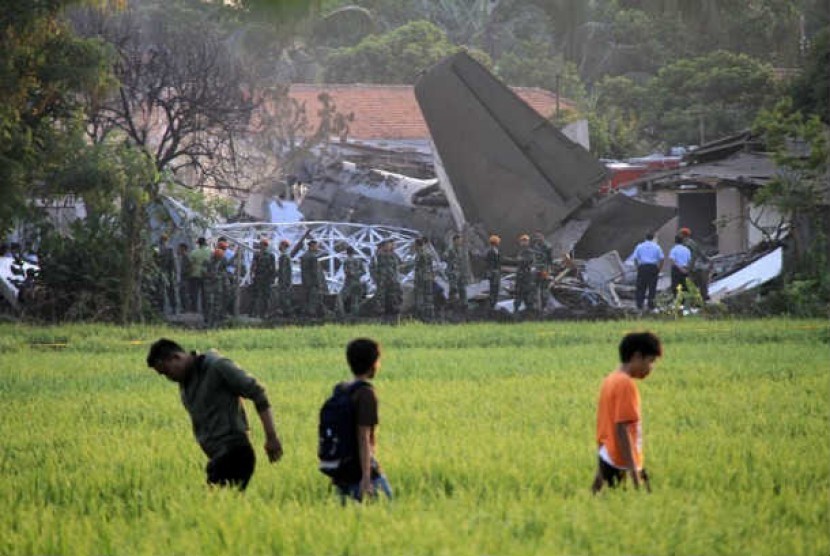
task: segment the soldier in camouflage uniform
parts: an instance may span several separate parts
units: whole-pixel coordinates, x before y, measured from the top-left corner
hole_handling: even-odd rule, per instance
[[[414,291],[415,313],[422,321],[429,321],[434,319],[434,300],[433,287],[434,281],[433,258],[428,249],[428,240],[422,236],[415,241],[415,250],[416,252],[414,274]]]
[[[372,276],[377,286],[374,299],[375,306],[390,318],[399,314],[402,297],[402,292],[398,274],[400,260],[395,252],[392,240],[386,240],[379,245],[372,269]]]
[[[326,283],[321,264],[319,259],[320,255],[317,240],[312,239],[307,242],[307,250],[301,257],[301,278],[304,296],[304,313],[308,316],[314,316],[318,317],[323,316],[324,309],[323,304],[323,296],[326,291]]]
[[[280,311],[283,317],[290,316],[293,312],[292,293],[291,289],[292,285],[292,266],[291,257],[287,251],[291,244],[286,240],[281,240],[279,246],[279,253],[277,272],[278,300]]]
[[[493,310],[498,300],[498,294],[500,289],[501,279],[501,256],[499,248],[500,242],[500,237],[496,235],[491,235],[489,239],[489,247],[485,256],[486,270],[486,274],[489,284],[489,307]]]
[[[201,310],[203,316],[207,321],[208,315],[206,308],[206,298],[204,290],[205,279],[204,275],[207,264],[211,258],[211,252],[204,237],[199,237],[197,241],[197,248],[191,251],[188,256],[189,260],[188,268],[190,272],[187,276],[190,299],[193,304],[193,311]]]
[[[468,258],[468,254],[461,235],[455,234],[452,239],[452,245],[444,252],[444,258],[446,265],[446,273],[449,284],[449,302],[451,305],[455,303],[460,310],[465,310],[467,305],[467,281],[469,269]]]
[[[187,278],[191,275],[190,268],[190,262],[188,254],[189,248],[187,243],[181,242],[178,246],[178,251],[177,255],[178,263],[178,279],[176,285],[178,293],[179,307],[180,312],[186,312],[194,310],[193,303],[190,298],[187,282]]]
[[[363,261],[358,257],[353,247],[350,246],[346,248],[347,257],[343,261],[344,282],[340,293],[340,297],[344,313],[352,317],[357,317],[359,313],[360,305],[364,295],[364,287],[361,279],[365,272],[365,267]]]
[[[205,307],[205,318],[207,325],[211,327],[221,323],[225,316],[226,300],[227,291],[229,287],[228,280],[227,266],[225,258],[225,252],[221,249],[216,249],[208,261],[204,273]]]
[[[519,252],[517,258],[517,268],[515,281],[514,302],[514,313],[518,313],[521,304],[524,304],[526,311],[534,311],[536,307],[536,282],[533,273],[533,266],[535,258],[534,252],[530,246],[530,238],[526,234],[519,237]]]
[[[267,239],[262,239],[259,246],[259,250],[253,257],[251,270],[252,276],[252,283],[251,316],[267,317],[270,313],[271,303],[271,289],[273,285],[276,274],[276,262],[273,254],[269,250],[269,243]]]
[[[161,302],[162,309],[165,314],[178,313],[180,304],[176,289],[177,281],[176,277],[175,256],[173,248],[168,243],[168,235],[162,234],[159,239],[158,254],[158,263],[160,275],[160,287],[163,298]]]
[[[550,300],[551,273],[553,272],[553,254],[551,245],[544,239],[544,235],[540,232],[534,232],[531,247],[534,255],[533,270],[535,281],[535,287],[536,291],[534,295],[539,303],[538,309],[542,313]]]

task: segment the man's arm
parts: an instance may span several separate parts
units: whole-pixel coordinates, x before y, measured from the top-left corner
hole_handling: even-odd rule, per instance
[[[283,456],[283,450],[277,434],[272,411],[269,406],[264,409],[257,412],[260,418],[266,438],[264,448],[270,462],[276,462]]]
[[[626,422],[619,422],[615,424],[615,432],[618,445],[624,460],[624,464],[630,475],[635,488],[638,489],[640,484],[639,475],[634,459],[633,448],[629,440],[627,429],[630,423]]]
[[[276,462],[282,455],[282,448],[277,434],[272,410],[265,390],[255,378],[245,372],[229,359],[222,359],[216,363],[216,367],[230,390],[235,394],[250,400],[254,403],[262,424],[266,439],[265,450],[271,462]]]
[[[372,455],[371,436],[373,427],[369,426],[359,426],[357,427],[358,433],[358,443],[361,472],[361,479],[359,487],[359,495],[362,499],[363,494],[367,493],[370,495],[374,494],[374,489],[371,479],[371,465]]]

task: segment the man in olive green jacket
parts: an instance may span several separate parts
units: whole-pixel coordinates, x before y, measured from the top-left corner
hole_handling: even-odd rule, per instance
[[[163,338],[153,343],[147,357],[147,365],[179,385],[182,403],[190,415],[196,439],[209,459],[206,469],[207,481],[209,485],[232,486],[244,491],[255,468],[255,455],[248,436],[248,423],[240,397],[253,401],[263,426],[266,440],[264,447],[270,461],[275,462],[282,457],[282,447],[276,431],[272,410],[264,388],[253,378],[231,361],[212,350],[202,354],[187,352],[176,342]]]

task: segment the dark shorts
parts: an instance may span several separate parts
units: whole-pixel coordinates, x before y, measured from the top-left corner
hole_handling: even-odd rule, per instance
[[[228,486],[235,487],[242,491],[246,488],[255,468],[255,455],[251,444],[247,444],[233,447],[210,460],[206,467],[207,483],[211,485]]]
[[[609,464],[599,456],[598,458],[600,473],[604,483],[613,488],[617,486],[623,479],[625,475],[625,470],[619,469]]]

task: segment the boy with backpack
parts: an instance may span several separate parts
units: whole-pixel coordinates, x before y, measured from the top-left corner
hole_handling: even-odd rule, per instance
[[[376,496],[379,489],[389,498],[393,498],[391,488],[375,457],[377,445],[376,430],[378,423],[378,401],[371,382],[380,368],[380,345],[370,338],[358,338],[347,344],[346,358],[355,379],[337,384],[331,397],[325,402],[320,411],[318,455],[320,471],[330,477],[344,503],[348,497],[362,502],[364,495]]]

